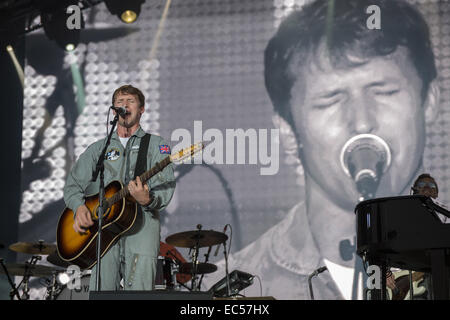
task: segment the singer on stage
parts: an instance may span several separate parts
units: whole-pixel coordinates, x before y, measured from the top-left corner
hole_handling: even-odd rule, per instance
[[[278,299],[310,299],[307,278],[318,268],[326,265],[327,269],[312,280],[315,299],[361,299],[365,280],[361,260],[355,253],[356,245],[355,206],[362,198],[401,195],[406,194],[418,172],[423,172],[422,160],[425,144],[425,126],[432,122],[437,111],[439,92],[436,76],[436,69],[427,25],[422,16],[413,6],[403,1],[381,0],[316,0],[293,12],[281,23],[277,32],[270,40],[265,51],[265,84],[276,113],[276,123],[280,128],[280,135],[285,149],[297,152],[304,169],[304,183],[305,201],[298,204],[279,222],[253,243],[229,258],[229,270],[237,269],[259,276],[262,282],[263,296],[272,296]],[[366,7],[378,5],[382,13],[381,30],[372,30],[367,27]],[[358,150],[363,146],[376,150],[369,156],[362,154],[352,157],[360,171],[352,173],[352,168],[341,161],[341,154]],[[253,285],[245,290],[245,296],[260,296],[259,285]],[[356,179],[369,171],[374,183],[358,184]],[[223,276],[220,270],[214,275]],[[376,158],[374,164],[367,160]],[[207,279],[213,283],[217,279]]]
[[[105,185],[112,181],[117,180],[128,186],[131,195],[139,205],[137,218],[131,229],[121,236],[103,257],[101,261],[101,290],[119,290],[121,279],[125,290],[153,290],[160,239],[160,225],[159,212],[169,204],[175,189],[175,181],[172,164],[170,164],[144,184],[135,175],[136,160],[141,146],[141,141],[147,133],[140,126],[141,115],[145,112],[145,98],[140,90],[130,85],[125,85],[115,90],[112,99],[113,105],[120,114],[116,132],[112,135],[105,159]],[[106,140],[106,138],[93,143],[82,153],[69,174],[64,189],[64,200],[67,206],[75,212],[75,221],[73,228],[78,232],[83,233],[86,228],[93,225],[90,213],[84,202],[84,195],[98,193],[98,180],[94,183],[90,182],[95,167]],[[158,162],[170,155],[170,146],[164,139],[156,135],[152,134],[148,143],[145,171],[150,169]],[[90,290],[94,290],[96,277],[96,266],[93,267],[90,283]]]

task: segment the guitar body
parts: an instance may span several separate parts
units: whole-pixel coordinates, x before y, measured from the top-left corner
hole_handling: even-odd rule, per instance
[[[99,205],[99,193],[85,197],[85,203],[94,218],[94,225],[87,229],[86,233],[82,234],[77,233],[73,228],[74,220],[74,213],[70,208],[65,208],[58,222],[56,238],[58,255],[65,261],[78,266],[82,269],[88,269],[94,266],[97,261],[97,253],[96,249],[98,232],[97,210]],[[137,203],[127,197],[125,197],[114,203],[104,214],[102,223],[101,246],[101,256],[103,256],[117,238],[131,228],[136,219],[137,213]],[[105,199],[111,198],[115,194],[119,192],[123,187],[122,183],[113,180],[105,189]]]

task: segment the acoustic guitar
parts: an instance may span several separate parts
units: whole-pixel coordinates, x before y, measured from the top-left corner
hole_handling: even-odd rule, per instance
[[[58,220],[56,238],[58,255],[66,262],[72,264],[77,265],[82,269],[88,269],[93,267],[97,261],[97,253],[96,248],[98,232],[98,221],[99,193],[85,196],[85,204],[91,213],[92,220],[94,221],[94,225],[88,228],[85,233],[81,234],[77,232],[73,229],[74,219],[74,214],[72,210],[66,207]],[[106,253],[115,240],[132,227],[137,217],[137,204],[134,199],[130,196],[128,188],[119,181],[113,181],[105,187],[104,211],[102,222],[102,229],[100,250],[102,256]],[[181,162],[193,156],[204,148],[204,143],[198,143],[191,146],[165,158],[159,162],[152,168],[141,175],[140,179],[144,183],[172,162]]]

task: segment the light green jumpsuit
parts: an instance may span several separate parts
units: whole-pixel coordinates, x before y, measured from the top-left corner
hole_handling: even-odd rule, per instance
[[[138,216],[132,228],[123,235],[118,240],[101,259],[101,290],[119,290],[121,278],[125,290],[153,290],[160,239],[160,227],[159,212],[167,206],[173,195],[175,187],[175,181],[172,163],[147,181],[153,200],[147,207],[138,206]],[[99,193],[99,178],[95,183],[90,182],[98,157],[106,142],[106,138],[92,144],[82,153],[67,177],[64,189],[64,200],[67,206],[75,212],[78,207],[84,203],[84,196]],[[135,167],[141,139],[146,133],[140,128],[129,138],[125,149],[116,132],[113,133],[104,163],[105,188],[110,182],[117,180],[126,185],[134,178]],[[147,157],[147,171],[170,154],[165,153],[169,144],[157,135],[151,135]],[[90,282],[90,290],[95,290],[96,266],[92,270]]]

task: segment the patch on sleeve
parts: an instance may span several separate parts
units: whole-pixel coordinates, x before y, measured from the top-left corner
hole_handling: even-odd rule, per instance
[[[171,154],[171,151],[169,146],[167,145],[159,145],[160,154]]]
[[[106,153],[105,158],[107,160],[113,161],[118,159],[120,156],[120,151],[117,149],[113,148]]]

